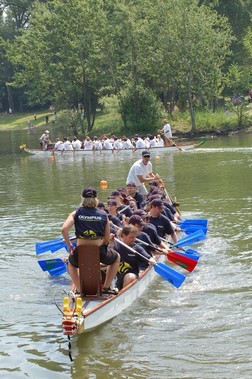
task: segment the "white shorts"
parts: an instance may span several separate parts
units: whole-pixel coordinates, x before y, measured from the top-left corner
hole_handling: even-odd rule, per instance
[[[137,190],[141,195],[145,196],[149,193],[148,192],[144,184],[140,185],[142,186],[137,186]]]

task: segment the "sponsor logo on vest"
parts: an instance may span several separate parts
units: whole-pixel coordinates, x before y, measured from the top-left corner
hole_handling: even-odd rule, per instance
[[[78,218],[79,220],[90,221],[101,221],[102,219],[102,217],[100,216],[93,216],[79,215]]]

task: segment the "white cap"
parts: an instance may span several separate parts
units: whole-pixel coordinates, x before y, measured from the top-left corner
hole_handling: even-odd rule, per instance
[[[45,133],[49,133],[48,129],[47,131],[46,129]]]

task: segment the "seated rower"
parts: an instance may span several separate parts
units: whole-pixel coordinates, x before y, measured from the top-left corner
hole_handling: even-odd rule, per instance
[[[173,241],[175,244],[178,240],[178,238],[176,232],[172,225],[172,224],[168,218],[162,214],[163,208],[163,204],[162,200],[158,199],[155,199],[151,201],[150,206],[151,207],[149,213],[150,218],[149,221],[151,223],[156,227],[158,235],[162,238],[164,238],[168,235],[171,235]]]
[[[131,197],[132,199],[136,201],[137,208],[140,209],[142,204],[144,200],[143,194],[142,196],[137,190],[136,184],[133,182],[128,182],[127,185],[127,195]]]
[[[134,206],[136,210],[137,208],[136,203],[132,201],[132,205],[131,202],[126,206],[122,203],[123,199],[119,191],[115,190],[110,193],[109,201],[111,201],[112,200],[117,202],[117,212],[118,210],[119,214],[123,214],[127,217],[130,217],[133,213],[132,206]]]
[[[103,293],[116,293],[110,291],[110,285],[117,272],[119,266],[120,260],[119,254],[108,246],[110,235],[110,227],[107,213],[97,208],[98,203],[97,192],[94,188],[90,187],[84,189],[82,195],[82,199],[80,207],[75,211],[69,214],[62,227],[62,235],[67,244],[69,253],[68,270],[78,294],[80,291],[80,279],[78,267],[78,246],[83,245],[89,246],[92,245],[100,247],[100,262],[108,266],[103,289]],[[77,245],[74,249],[69,238],[69,231],[75,225],[75,234],[77,238]]]
[[[124,288],[138,277],[140,273],[140,271],[146,269],[149,265],[147,261],[138,254],[133,252],[125,247],[115,240],[114,245],[114,249],[120,253],[121,259],[120,265],[118,271],[117,278],[117,285],[118,289]],[[143,256],[148,259],[153,266],[156,262],[155,259],[148,254],[141,246],[135,243],[136,238],[138,233],[136,228],[132,225],[128,225],[123,228],[121,232],[121,238],[124,243],[130,247],[137,251]]]
[[[117,209],[118,209],[117,204],[118,203],[114,200],[109,200],[108,203],[108,217],[109,221],[110,221],[115,225],[120,228],[123,226],[122,221],[124,220],[123,216],[126,217],[123,215],[119,215]]]
[[[163,254],[167,254],[169,250],[166,245],[157,234],[156,229],[152,224],[147,225],[148,222],[145,216],[145,222],[144,220],[139,214],[135,214],[129,218],[129,224],[133,225],[137,228],[138,232],[137,239],[141,240],[149,245],[148,247],[144,245],[145,250],[151,255],[155,254],[159,254],[155,248],[157,247],[162,250]],[[141,244],[142,243],[138,241],[138,243],[140,243]]]

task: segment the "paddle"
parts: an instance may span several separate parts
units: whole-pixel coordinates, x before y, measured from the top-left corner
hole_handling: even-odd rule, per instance
[[[197,264],[197,260],[195,260],[191,258],[189,258],[184,255],[174,252],[171,251],[166,254],[168,259],[172,262],[182,267],[188,271],[191,273]],[[136,241],[143,245],[148,246],[162,253],[163,253],[163,250],[139,239],[137,238],[136,237]]]
[[[206,219],[187,219],[185,220],[180,220],[182,221],[178,223],[179,227],[184,226],[184,227],[191,226],[197,226],[195,225],[205,227],[209,226],[208,225],[208,220]]]
[[[39,260],[38,263],[43,271],[48,271],[51,276],[58,276],[65,272],[66,272],[66,262],[64,261],[60,258],[55,258],[57,259],[53,259]]]
[[[182,231],[186,234],[189,235],[199,230],[202,230],[204,234],[206,234],[208,230],[207,228],[199,226],[200,225],[193,225],[195,226],[182,227],[182,228],[179,226]]]
[[[163,186],[165,195],[169,201],[172,206],[174,204],[174,200],[172,198],[169,194],[164,183],[163,178],[162,180],[159,176],[159,180],[158,178],[159,181],[162,185]],[[176,206],[174,206],[174,207],[179,215],[181,215],[181,212],[178,205]]]
[[[178,249],[183,251],[183,253],[178,252],[179,254],[188,255],[188,257],[193,259],[198,260],[200,256],[198,252],[192,249],[188,249],[186,250],[182,247],[177,247]],[[174,246],[174,244],[170,242],[165,239],[160,237],[162,241],[163,241],[168,244],[172,247]]]
[[[120,214],[126,210],[126,209],[130,208],[130,204],[129,204],[123,208],[116,213]]]
[[[61,249],[61,248],[65,248],[67,251],[67,245],[63,238],[59,238],[54,240],[44,242],[40,242],[36,243],[36,255],[39,255],[45,252],[50,251],[53,253],[54,252]],[[72,241],[76,239],[75,235],[74,237],[70,237],[71,242]]]
[[[170,283],[177,288],[179,288],[182,284],[186,278],[186,276],[170,268],[164,264],[160,263],[155,263],[154,268],[155,272],[157,273]],[[116,241],[134,253],[137,254],[149,262],[150,262],[150,260],[137,251],[126,244],[122,241],[116,238],[115,239]]]
[[[175,247],[181,247],[189,245],[200,241],[206,239],[206,236],[204,232],[200,229],[195,232],[181,239],[174,244],[172,245]]]

